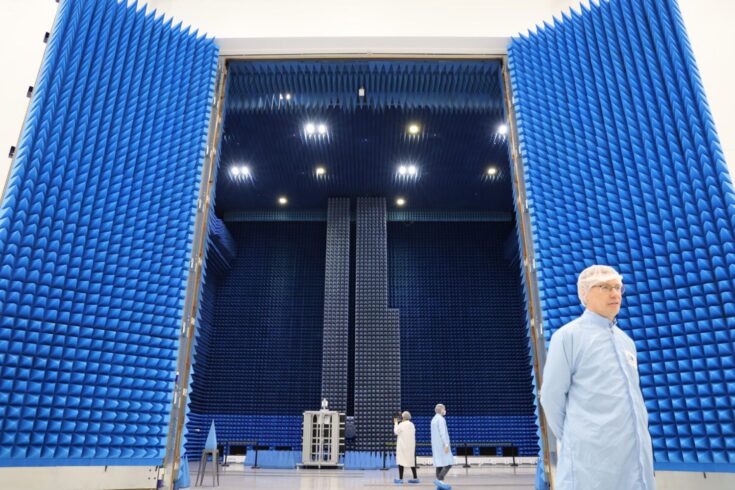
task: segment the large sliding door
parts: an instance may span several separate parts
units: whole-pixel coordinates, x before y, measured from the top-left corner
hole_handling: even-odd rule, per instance
[[[197,211],[218,52],[212,40],[201,37],[131,5],[113,0],[66,0],[60,4],[0,209],[0,466],[159,465],[163,462]]]
[[[673,0],[614,0],[574,13],[512,41],[509,50],[509,63],[523,171],[535,253],[538,290],[546,337],[581,312],[575,286],[577,274],[589,264],[604,263],[617,267],[625,278],[626,292],[619,324],[637,343],[641,384],[649,414],[656,466],[658,470],[735,471],[735,358],[733,351],[735,316],[735,195],[677,5]]]

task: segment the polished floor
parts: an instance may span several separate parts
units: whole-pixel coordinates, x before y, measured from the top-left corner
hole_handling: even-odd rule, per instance
[[[418,488],[423,489],[436,488],[432,483],[435,474],[432,467],[419,467],[418,474],[421,483],[397,485],[392,482],[397,476],[397,470],[382,471],[378,470],[359,471],[329,470],[286,470],[245,468],[238,463],[223,469],[220,475],[219,489],[224,490],[332,490]],[[503,465],[470,467],[469,469],[454,466],[445,480],[456,490],[495,489],[530,490],[534,488],[535,465],[522,465],[516,468]],[[212,487],[212,476],[209,467],[204,482],[204,487]],[[196,478],[196,468],[191,475],[192,489]]]

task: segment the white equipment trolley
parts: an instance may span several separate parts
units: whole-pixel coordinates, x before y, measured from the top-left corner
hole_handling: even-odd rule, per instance
[[[323,399],[321,411],[304,411],[303,416],[303,430],[302,463],[299,467],[310,468],[340,468],[344,467],[339,462],[340,455],[344,453],[344,426],[345,416],[336,411],[330,411],[327,407],[327,401]]]

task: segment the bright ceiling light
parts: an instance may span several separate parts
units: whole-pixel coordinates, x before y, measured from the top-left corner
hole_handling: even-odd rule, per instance
[[[325,135],[327,132],[327,127],[326,125],[322,123],[323,124],[319,124],[317,129],[319,134],[321,135]]]
[[[487,170],[487,175],[489,176],[493,176],[497,175],[498,171],[497,167],[496,167],[492,166],[494,167],[489,167]]]
[[[280,196],[278,199],[278,203],[281,205],[286,205],[288,202],[287,198],[284,196]]]
[[[396,205],[400,207],[404,206],[406,202],[404,198],[397,198],[396,201]]]
[[[240,167],[238,166],[234,166],[230,168],[230,172],[233,177],[236,177],[240,175]]]
[[[421,127],[417,124],[414,123],[409,125],[408,130],[409,134],[414,135],[419,134]]]
[[[286,93],[285,97],[287,101],[288,100],[291,100],[291,96],[292,97],[290,93]]]
[[[416,165],[409,165],[407,169],[409,175],[414,176],[416,176],[418,171]]]
[[[324,176],[326,173],[326,169],[322,166],[320,166],[315,169],[316,176]]]
[[[316,126],[312,123],[307,123],[305,126],[305,131],[307,135],[311,135],[315,134],[316,130]]]
[[[508,132],[508,128],[507,124],[503,124],[499,125],[496,132],[498,133],[496,134],[503,136],[507,134]]]
[[[408,169],[407,166],[403,165],[401,165],[398,167],[398,171],[399,175],[405,175],[408,173]]]
[[[248,166],[244,165],[240,167],[240,174],[247,177],[250,176],[250,169]]]

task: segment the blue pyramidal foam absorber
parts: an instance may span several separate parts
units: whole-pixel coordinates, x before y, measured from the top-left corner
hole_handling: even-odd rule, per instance
[[[348,394],[349,318],[350,240],[350,203],[348,198],[329,198],[328,203],[325,270],[324,289],[324,307],[322,341],[322,365],[321,396],[329,401],[329,409],[345,412],[347,408]]]
[[[386,198],[362,197],[357,199],[355,275],[355,376],[354,411],[357,430],[357,449],[379,451],[385,449],[385,443],[393,440],[391,416],[401,409],[401,370],[400,319],[398,310],[388,307],[387,227],[386,222]]]
[[[512,41],[508,54],[537,264],[540,301],[548,335],[581,312],[575,289],[576,274],[593,263],[607,263],[620,269],[626,284],[626,296],[619,323],[637,344],[641,387],[648,408],[656,468],[698,471],[735,471],[735,360],[733,350],[735,259],[735,195],[676,2],[664,0],[614,0],[577,11]]]
[[[183,305],[217,61],[217,49],[211,39],[205,39],[124,2],[79,0],[62,1],[48,45],[0,210],[0,465],[160,464],[165,447]]]

